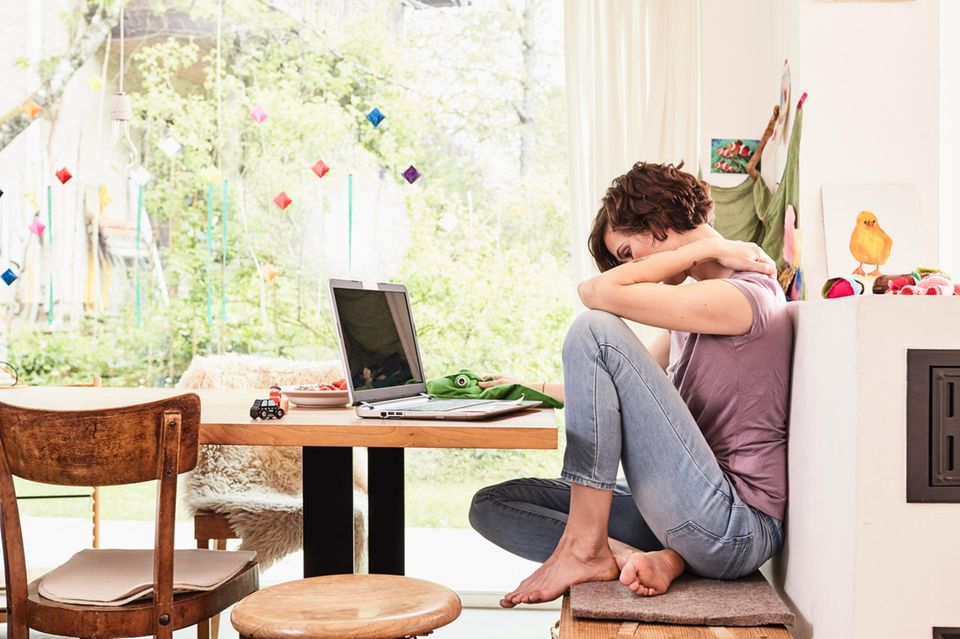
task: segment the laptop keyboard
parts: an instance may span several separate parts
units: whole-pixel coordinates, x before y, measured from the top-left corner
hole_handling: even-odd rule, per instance
[[[432,400],[416,406],[400,409],[405,412],[445,412],[465,407],[489,402],[491,400],[459,399],[439,399]]]

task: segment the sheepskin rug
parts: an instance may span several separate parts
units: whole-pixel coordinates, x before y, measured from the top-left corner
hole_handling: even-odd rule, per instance
[[[182,497],[190,512],[209,511],[225,515],[241,542],[240,549],[256,551],[262,569],[302,547],[302,449],[298,447],[203,445],[197,468],[187,476]],[[283,385],[328,382],[343,376],[339,361],[300,361],[244,355],[196,356],[176,386],[185,389],[220,388],[244,389],[253,388],[266,390],[273,384]],[[358,571],[365,571],[367,565],[365,512],[367,499],[365,450],[354,450],[354,524],[355,566]]]

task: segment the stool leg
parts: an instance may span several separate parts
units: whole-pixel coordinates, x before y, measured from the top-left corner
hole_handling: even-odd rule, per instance
[[[219,633],[220,615],[216,614],[210,620],[210,639],[218,639]],[[215,540],[215,550],[226,550],[227,540],[225,539]]]
[[[210,619],[204,619],[197,624],[197,639],[210,639]],[[197,539],[197,545],[198,549],[209,549],[209,540],[205,539]]]

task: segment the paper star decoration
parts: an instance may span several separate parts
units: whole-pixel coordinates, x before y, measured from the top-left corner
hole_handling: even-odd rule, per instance
[[[32,99],[28,99],[27,102],[22,105],[21,110],[25,115],[31,119],[35,119],[42,111],[42,107],[38,104]]]
[[[132,172],[130,177],[140,186],[144,186],[153,178],[152,174],[148,171],[142,166],[139,166],[136,170]]]
[[[0,276],[7,286],[13,285],[11,284],[18,279],[17,274],[10,268],[9,268],[0,275]]]
[[[261,124],[268,116],[267,112],[260,106],[256,106],[249,111],[250,116],[256,123]]]
[[[318,160],[312,167],[312,171],[319,177],[322,178],[325,174],[329,172],[329,168],[322,160]]]
[[[179,142],[170,136],[168,136],[158,144],[158,148],[165,153],[168,157],[173,158],[182,148]]]
[[[411,184],[417,180],[421,175],[419,171],[411,164],[402,174],[405,179]]]
[[[261,266],[260,273],[263,280],[268,284],[274,283],[280,272],[278,268],[272,264],[266,263]]]
[[[91,75],[85,81],[90,90],[95,92],[100,90],[102,87],[102,82],[100,78],[95,75]]]
[[[65,167],[61,167],[55,174],[59,181],[63,184],[65,184],[73,177],[69,170]]]
[[[36,216],[28,228],[31,232],[38,237],[41,237],[47,226],[41,222]]]
[[[284,211],[292,202],[292,199],[284,192],[280,192],[273,200],[273,201],[277,207]]]
[[[372,123],[375,128],[385,119],[385,115],[377,108],[375,108],[369,112],[366,117]]]
[[[201,171],[201,176],[203,177],[204,181],[210,184],[217,182],[220,176],[220,172],[215,166],[209,166]]]

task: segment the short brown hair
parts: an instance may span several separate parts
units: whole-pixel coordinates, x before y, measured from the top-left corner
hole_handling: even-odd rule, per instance
[[[604,237],[608,228],[619,232],[651,234],[656,241],[665,241],[669,229],[678,232],[688,231],[703,223],[713,223],[713,206],[708,185],[691,174],[680,171],[683,166],[682,160],[679,165],[638,162],[625,174],[614,179],[602,199],[601,207],[595,218],[588,242],[589,249],[599,269],[605,272],[621,263],[605,246]]]

